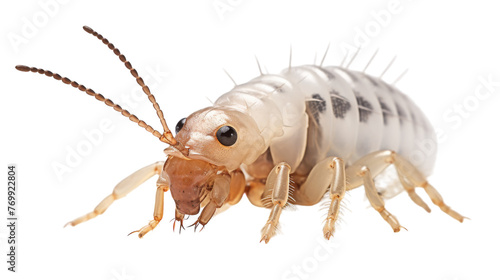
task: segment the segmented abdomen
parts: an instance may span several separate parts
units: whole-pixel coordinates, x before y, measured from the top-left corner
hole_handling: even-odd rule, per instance
[[[412,162],[427,176],[432,172],[436,154],[436,137],[433,129],[429,122],[418,107],[405,95],[392,86],[379,79],[360,72],[352,71],[337,67],[300,66],[285,70],[282,74],[294,82],[306,97],[306,110],[309,117],[309,123],[306,152],[297,172],[307,174],[312,167],[320,160],[328,156],[340,156],[349,164],[370,152],[387,149],[395,151]]]

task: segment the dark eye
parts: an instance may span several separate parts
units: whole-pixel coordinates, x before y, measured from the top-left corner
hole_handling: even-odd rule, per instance
[[[235,143],[237,139],[237,135],[236,131],[233,127],[229,126],[224,126],[220,128],[219,129],[216,134],[218,140],[222,145],[227,146],[231,146]]]
[[[175,128],[176,135],[178,132],[179,134],[179,132],[183,127],[185,123],[186,119],[187,118],[182,118],[177,124]]]

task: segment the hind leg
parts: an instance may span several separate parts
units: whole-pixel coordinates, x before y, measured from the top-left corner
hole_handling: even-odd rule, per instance
[[[359,174],[363,177],[363,183],[365,190],[366,195],[371,205],[375,210],[379,212],[383,219],[390,225],[394,232],[399,232],[402,227],[399,223],[395,216],[393,216],[390,212],[386,210],[384,201],[380,196],[377,191],[374,184],[373,177],[369,169],[364,166]]]
[[[401,177],[405,178],[408,183],[415,188],[416,187],[422,187],[430,198],[433,203],[438,206],[441,210],[447,214],[462,223],[465,217],[453,210],[447,205],[444,202],[442,197],[439,193],[434,187],[430,185],[424,176],[418,171],[416,167],[406,160],[397,154],[394,154],[393,157],[396,168]],[[424,206],[421,205],[424,209],[426,205]],[[417,201],[416,203],[420,205]]]
[[[431,186],[423,175],[419,172],[415,166],[393,151],[386,150],[372,153],[360,159],[348,168],[346,171],[351,184],[349,190],[363,185],[368,179],[366,173],[366,169],[371,173],[370,177],[374,178],[390,164],[394,164],[398,173],[400,179],[405,189],[414,202],[425,209],[431,211],[428,207],[418,195],[414,191],[416,187],[422,187],[430,197],[434,204],[440,207],[441,210],[457,220],[462,222],[465,217],[456,212],[446,205],[437,190]],[[386,219],[396,232],[395,224]],[[372,199],[369,197],[371,204],[376,198],[372,194]],[[376,203],[375,209],[379,209],[380,203]]]
[[[422,208],[429,213],[432,211],[429,207],[415,191],[415,187],[404,176],[398,170],[398,173],[399,179],[404,189],[407,193],[413,202]]]
[[[74,226],[91,219],[105,212],[110,205],[116,200],[121,198],[125,196],[144,182],[148,179],[155,175],[160,174],[164,162],[157,162],[147,166],[135,172],[124,179],[116,186],[111,194],[105,198],[97,205],[93,211],[74,220],[67,223],[65,226],[69,225]]]

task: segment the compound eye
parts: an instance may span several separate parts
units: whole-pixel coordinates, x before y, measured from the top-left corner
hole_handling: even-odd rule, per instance
[[[187,118],[182,118],[177,124],[175,128],[176,135],[178,132],[179,134],[179,132],[183,127],[185,123],[186,119]]]
[[[219,128],[217,132],[216,133],[217,138],[220,143],[225,146],[231,146],[235,143],[237,139],[237,135],[236,131],[233,127],[229,126],[224,126],[220,128]]]

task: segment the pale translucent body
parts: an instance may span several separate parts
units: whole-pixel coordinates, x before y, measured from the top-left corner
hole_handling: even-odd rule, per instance
[[[262,230],[261,240],[267,243],[276,232],[282,211],[288,204],[311,205],[318,203],[328,192],[330,203],[323,231],[324,236],[328,239],[333,236],[341,202],[345,192],[364,185],[366,195],[371,205],[396,232],[403,228],[387,208],[373,180],[393,163],[403,188],[414,202],[429,212],[430,209],[416,193],[415,188],[422,187],[433,202],[444,212],[461,222],[465,218],[445,204],[440,194],[425,180],[432,170],[436,153],[435,135],[428,121],[416,105],[396,89],[380,80],[365,74],[337,67],[303,66],[286,68],[280,75],[262,75],[244,84],[238,85],[218,99],[213,106],[195,112],[185,119],[174,138],[165,121],[163,113],[150,90],[125,56],[100,34],[85,25],[84,30],[101,40],[124,64],[151,102],[163,126],[163,134],[109,99],[78,83],[51,71],[22,65],[15,66],[18,71],[43,74],[79,89],[107,105],[170,146],[164,150],[168,160],[147,166],[130,175],[118,184],[110,195],[105,198],[89,213],[68,223],[73,226],[102,214],[116,200],[123,197],[154,175],[159,175],[152,220],[138,231],[140,238],[156,227],[163,218],[164,195],[169,189],[176,204],[174,227],[177,221],[182,229],[185,215],[200,214],[193,226],[205,226],[215,214],[239,202],[245,193],[253,205],[271,209],[268,220]]]

